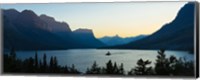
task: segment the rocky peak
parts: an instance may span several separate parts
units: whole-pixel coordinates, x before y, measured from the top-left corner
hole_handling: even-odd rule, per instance
[[[8,9],[6,10],[2,9],[2,14],[7,17],[11,20],[13,20],[11,21],[15,20],[20,13],[21,12],[16,11],[18,10],[12,9]]]
[[[23,10],[21,13],[21,15],[31,17],[37,17],[37,16],[33,11],[29,10]]]
[[[53,17],[45,15],[46,14],[43,14],[39,16],[40,18],[41,19],[47,23],[48,25],[48,29],[52,32],[71,32],[71,30],[69,26],[66,22],[62,22],[56,21]]]
[[[48,16],[44,14],[42,14],[41,16],[40,14],[40,18],[44,20],[45,19],[47,21],[52,22],[56,20],[52,17]]]
[[[80,28],[75,30],[72,32],[79,33],[92,33],[94,32],[90,29]]]

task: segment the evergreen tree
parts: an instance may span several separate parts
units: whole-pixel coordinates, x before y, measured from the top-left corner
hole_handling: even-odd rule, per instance
[[[43,64],[41,60],[39,60],[39,71],[37,72],[42,72],[43,70]]]
[[[34,64],[34,59],[33,58],[29,58],[28,61],[28,65],[27,69],[28,67],[28,72],[33,73],[35,71]]]
[[[13,61],[14,60],[16,59],[16,53],[14,48],[12,48],[10,54],[10,55]]]
[[[70,70],[71,75],[72,74],[76,74],[81,73],[76,69],[74,64],[72,64],[72,66]]]
[[[14,48],[11,48],[11,51],[8,59],[9,63],[10,70],[9,71],[13,72],[17,72],[18,71],[17,66],[18,68],[17,64],[16,53]],[[8,64],[7,62],[6,64]]]
[[[53,59],[53,68],[54,72],[57,72],[58,71],[57,68],[58,67],[57,62],[57,58],[55,56]]]
[[[113,68],[113,74],[119,74],[119,70],[116,62],[115,61]]]
[[[51,56],[49,65],[50,71],[51,72],[53,72],[53,68],[54,62],[52,61],[54,61],[52,56]]]
[[[31,56],[30,58],[24,60],[23,65],[23,70],[22,71],[24,72],[31,73],[35,72],[34,60]]]
[[[95,60],[90,70],[88,67],[86,73],[89,74],[100,74],[101,72],[101,68],[99,67],[98,66],[96,62]]]
[[[42,68],[43,64],[41,60],[39,60],[39,68]]]
[[[45,52],[44,54],[43,57],[43,62],[40,63],[42,63],[41,67],[41,71],[44,73],[46,73],[48,70],[47,71],[48,67],[46,59],[47,59]]]
[[[119,68],[119,73],[123,75],[125,71],[124,72],[123,64],[122,62]]]
[[[53,64],[56,69],[58,65],[58,63],[57,58],[55,56],[53,60],[54,63],[55,64]]]
[[[170,64],[167,58],[166,57],[165,53],[164,55],[165,50],[161,50],[157,52],[159,53],[158,54],[155,65],[155,70],[156,74],[161,75],[169,75],[170,73],[170,65],[169,67]]]
[[[35,67],[38,68],[38,57],[37,52],[36,50],[35,57]]]
[[[44,54],[43,59],[43,66],[46,70],[47,66],[47,62],[46,59],[46,57],[47,59],[46,54]]]
[[[133,68],[131,72],[129,72],[129,74],[142,75],[147,75],[152,74],[152,67],[148,67],[146,66],[152,63],[148,60],[145,61],[141,59],[140,58],[137,62],[138,67],[137,65],[134,69]]]
[[[69,73],[69,68],[68,70],[67,64],[64,68],[63,72],[65,73]]]
[[[108,74],[112,74],[113,72],[113,65],[111,60],[109,60],[107,64],[106,62],[106,73]]]

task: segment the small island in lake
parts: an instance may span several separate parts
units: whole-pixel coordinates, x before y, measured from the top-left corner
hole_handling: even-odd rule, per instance
[[[108,51],[106,54],[106,56],[110,56],[112,54]]]

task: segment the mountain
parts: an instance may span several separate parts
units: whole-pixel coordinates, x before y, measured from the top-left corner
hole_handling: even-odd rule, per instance
[[[64,40],[66,40],[63,42],[70,42],[65,45],[71,45],[72,48],[74,46],[75,48],[76,44],[78,48],[78,42],[75,42],[75,39],[71,36],[73,36],[72,33],[72,32],[69,25],[65,22],[61,22],[57,21],[52,17],[48,16],[44,14],[43,14],[39,16],[40,19],[44,21],[47,25],[47,29],[49,32],[54,34],[58,36]]]
[[[100,41],[109,46],[113,46],[118,45],[126,44],[132,41],[135,41],[143,38],[147,36],[145,35],[140,35],[133,37],[129,37],[123,38],[117,35],[113,36],[106,36],[98,39],[100,40]]]
[[[104,44],[100,41],[94,37],[93,31],[89,29],[84,29],[80,28],[74,31],[73,32],[73,37],[75,37],[78,43],[79,42],[83,42],[79,44],[82,45],[87,45],[88,48],[92,48],[93,46],[96,47],[101,47],[106,45]]]
[[[47,26],[46,26],[44,21],[40,20],[40,18],[38,18],[36,14],[31,11],[27,10],[22,11],[21,13],[15,10],[11,9],[12,10],[3,10],[3,26],[4,32],[3,30],[4,40],[4,44],[5,48],[9,48],[14,47],[17,49],[37,49],[54,48],[59,48],[62,46],[54,45],[55,44],[60,44],[60,42],[56,43],[56,40],[54,40],[58,37],[54,35],[45,30]],[[46,38],[50,39],[52,40],[46,40]],[[48,42],[50,42],[53,44],[48,44]],[[18,14],[11,13],[14,12]],[[9,17],[11,16],[16,16],[14,17]],[[44,42],[46,43],[43,43]]]
[[[39,50],[43,49],[47,50],[52,49],[62,49],[81,48],[88,48],[88,47],[92,48],[96,48],[98,44],[104,46],[102,45],[104,44],[99,41],[92,35],[94,37],[89,37],[84,34],[79,34],[79,36],[91,39],[91,43],[89,42],[86,44],[82,44],[86,42],[84,41],[82,41],[78,38],[76,33],[72,32],[68,24],[64,22],[61,22],[57,21],[52,17],[45,15],[41,15],[39,16],[32,11],[30,10],[25,10],[21,12],[16,11],[18,10],[13,9],[9,9],[5,10],[2,10],[3,22],[3,31],[4,43],[4,47],[5,49],[9,49],[13,47],[17,50]]]
[[[41,19],[47,23],[49,31],[55,33],[69,32],[72,32],[68,24],[64,22],[61,22],[57,21],[52,17],[48,16],[44,14],[43,14],[39,16],[40,18]]]
[[[169,23],[162,26],[162,28],[157,31],[149,36],[139,40],[131,42],[127,44],[123,45],[108,47],[110,48],[127,49],[160,49],[177,50],[193,50],[194,48],[194,15],[195,3],[187,3],[181,8],[176,17],[173,21]]]

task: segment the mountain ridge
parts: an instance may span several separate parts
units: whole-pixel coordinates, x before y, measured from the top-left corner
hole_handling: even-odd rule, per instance
[[[159,49],[176,50],[187,50],[192,51],[194,48],[194,4],[196,4],[191,2],[186,4],[178,11],[177,15],[174,20],[173,20],[169,23],[165,24],[157,31],[147,37],[140,40],[134,41],[127,44],[115,46],[107,47],[105,48],[118,49]]]
[[[147,35],[140,35],[129,37],[127,37],[123,38],[118,35],[114,35],[116,36],[106,36],[99,38],[98,39],[104,43],[109,46],[119,45],[126,44],[132,41],[135,41],[141,39],[145,37],[147,37]]]
[[[68,24],[64,22],[54,21],[56,20],[52,17],[45,15],[47,16],[42,15],[43,17],[37,15],[37,14],[30,10],[24,10],[21,12],[18,11],[14,9],[7,9],[9,10],[2,9],[2,13],[4,21],[3,20],[3,25],[4,33],[3,31],[4,37],[4,48],[9,49],[13,48],[13,47],[17,50],[44,50],[61,49],[65,49],[84,48],[96,48],[99,46],[103,46],[104,44],[100,42],[96,39],[92,39],[95,38],[93,35],[90,35],[94,37],[89,37],[85,35],[79,34],[79,36],[83,36],[87,39],[88,38],[94,41],[89,42],[86,44],[82,44],[86,42],[80,40],[76,37],[77,35],[72,32]],[[48,19],[52,19],[52,21],[48,22]],[[61,28],[56,30],[54,28]]]

